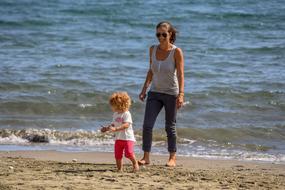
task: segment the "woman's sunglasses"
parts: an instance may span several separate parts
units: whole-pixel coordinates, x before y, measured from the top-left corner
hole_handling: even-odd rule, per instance
[[[161,36],[163,36],[165,39],[167,37],[167,33],[156,33],[156,37],[159,38]]]

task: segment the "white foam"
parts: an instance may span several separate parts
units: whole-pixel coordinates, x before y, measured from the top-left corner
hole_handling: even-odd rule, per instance
[[[94,131],[88,131],[80,129],[75,131],[61,131],[49,129],[27,129],[24,131],[13,131],[8,130],[3,133],[10,136],[0,137],[0,145],[27,145],[27,146],[36,145],[40,148],[45,147],[52,147],[56,149],[66,149],[76,151],[82,150],[87,151],[97,150],[104,151],[108,146],[108,150],[112,150],[114,144],[113,133],[102,133],[98,130]],[[285,163],[285,154],[265,152],[251,151],[239,149],[234,149],[234,147],[229,148],[228,146],[222,147],[214,143],[209,144],[205,143],[205,144],[196,143],[197,141],[185,138],[180,138],[178,146],[178,154],[182,156],[189,156],[213,159],[230,159],[252,161],[259,161],[272,162]],[[154,141],[152,149],[158,154],[167,154],[167,145],[166,141]],[[44,137],[48,139],[48,141],[43,143],[41,142],[34,142],[31,140],[35,136]],[[141,137],[137,135],[136,147],[141,147]]]
[[[50,139],[49,143],[52,145],[64,145],[81,146],[92,146],[109,145],[114,145],[114,140],[110,139],[98,140],[93,140],[86,138],[83,138],[79,139],[64,140]]]
[[[188,156],[201,158],[212,159],[229,159],[245,161],[258,161],[269,162],[284,163],[285,161],[285,155],[281,154],[276,155],[264,153],[245,151],[237,150],[219,149],[221,150],[213,149],[208,149],[204,147],[204,148],[200,146],[198,148],[196,147],[195,149],[186,151],[181,154],[183,156]]]
[[[92,104],[79,104],[79,107],[84,108],[88,107],[92,107]]]
[[[196,142],[196,140],[193,140],[185,138],[181,138],[178,140],[182,142],[181,143],[189,145],[190,144],[192,144]]]
[[[20,137],[18,137],[13,134],[12,134],[8,137],[3,137],[5,138],[0,137],[0,144],[28,144],[29,142],[29,141]]]
[[[184,103],[183,101],[183,106],[191,105],[190,101],[185,101]]]

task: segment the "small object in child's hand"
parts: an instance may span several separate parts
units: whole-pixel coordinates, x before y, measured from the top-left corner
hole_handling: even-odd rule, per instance
[[[108,127],[102,126],[101,127],[101,132],[103,133],[107,131],[108,131]]]

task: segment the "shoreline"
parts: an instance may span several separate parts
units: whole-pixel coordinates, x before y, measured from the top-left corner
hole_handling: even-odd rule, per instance
[[[131,172],[131,165],[129,161],[124,158],[125,169],[123,173],[117,173],[113,153],[87,152],[72,152],[44,151],[0,151],[0,189],[92,189],[96,188],[121,189],[220,189],[226,188],[231,189],[284,189],[285,185],[285,164],[268,163],[251,161],[219,160],[177,156],[177,166],[174,168],[169,168],[165,166],[168,156],[151,155],[151,159],[152,163],[147,166],[141,166],[139,172],[135,173]],[[142,155],[136,155],[139,160]]]
[[[50,150],[7,150],[9,151],[4,150],[0,150],[0,158],[8,156],[9,157],[15,157],[32,158],[41,160],[46,161],[50,161],[69,162],[71,158],[75,159],[79,162],[87,163],[106,162],[111,163],[115,162],[114,153],[112,152],[88,151],[72,151]],[[177,158],[177,163],[185,166],[189,166],[190,161],[213,162],[218,162],[218,163],[222,162],[223,164],[228,163],[234,163],[255,164],[260,164],[284,165],[285,167],[285,162],[272,161],[254,160],[241,160],[230,158],[222,158],[200,157],[180,155],[178,153]],[[161,161],[165,160],[165,163],[168,159],[168,155],[164,154],[151,154],[152,164],[162,164]],[[143,154],[136,154],[136,158],[138,159],[142,158]],[[126,158],[123,159],[126,160]]]

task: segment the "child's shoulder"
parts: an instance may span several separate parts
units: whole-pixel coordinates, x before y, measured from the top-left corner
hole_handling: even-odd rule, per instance
[[[122,116],[127,117],[131,117],[131,114],[129,110],[124,112],[123,111]]]
[[[127,111],[121,112],[115,112],[112,114],[117,115],[126,116],[131,115],[130,111],[128,109]]]
[[[122,114],[131,115],[130,111],[128,110],[126,111]]]

